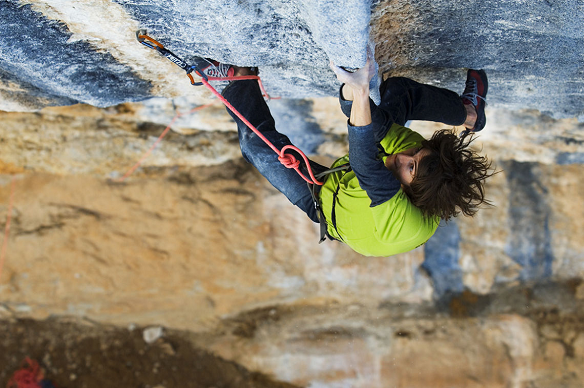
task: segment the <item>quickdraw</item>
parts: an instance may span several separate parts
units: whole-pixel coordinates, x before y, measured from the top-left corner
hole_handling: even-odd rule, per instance
[[[267,94],[259,77],[257,76],[247,76],[227,77],[223,78],[219,77],[212,77],[208,76],[200,69],[195,65],[190,65],[175,54],[166,48],[160,43],[151,37],[147,35],[147,30],[141,29],[136,32],[136,37],[139,42],[148,48],[156,50],[160,54],[184,70],[187,74],[192,85],[196,86],[200,86],[204,85],[204,82],[195,82],[195,81],[192,75],[193,72],[205,81],[245,80],[248,79],[253,79],[257,80],[264,96],[268,99],[272,98]]]

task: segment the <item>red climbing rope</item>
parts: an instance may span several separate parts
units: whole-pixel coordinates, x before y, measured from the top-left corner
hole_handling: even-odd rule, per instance
[[[298,148],[296,146],[290,145],[285,146],[280,150],[276,147],[253,125],[241,114],[204,78],[200,79],[204,85],[216,96],[239,118],[259,137],[278,155],[278,160],[287,168],[293,169],[308,183],[319,185],[323,185],[323,182],[318,181],[314,175],[306,155]],[[294,155],[285,153],[289,149],[297,152],[303,159],[311,179],[309,179],[299,170],[300,163]],[[243,77],[230,77],[222,78],[208,77],[209,80],[226,80],[249,79],[257,79],[262,89],[264,89],[258,76],[245,76]]]
[[[161,44],[146,34],[146,30],[139,30],[136,34],[138,41],[148,47],[154,49],[185,70],[192,84],[197,85],[191,73],[193,70],[197,75],[201,77],[201,82],[216,96],[259,137],[278,155],[278,160],[287,168],[293,169],[308,183],[319,185],[323,185],[323,182],[318,181],[314,175],[308,159],[304,153],[298,148],[292,145],[288,145],[279,150],[253,125],[230,104],[208,81],[254,80],[257,80],[264,96],[269,99],[269,97],[264,88],[260,78],[252,75],[246,76],[220,77],[209,77],[201,73],[198,68],[188,66],[184,61],[168,50]],[[286,153],[287,150],[292,150],[298,153],[304,160],[310,179],[305,176],[300,170],[300,163],[293,154]],[[121,180],[125,179],[134,170],[130,170]],[[143,159],[148,156],[147,154]]]

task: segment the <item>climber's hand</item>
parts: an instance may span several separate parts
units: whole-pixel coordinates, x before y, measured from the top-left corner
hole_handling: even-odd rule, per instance
[[[330,64],[331,69],[335,72],[338,80],[356,90],[368,88],[370,80],[374,77],[375,73],[375,62],[368,51],[368,57],[365,66],[352,73],[347,71],[336,65],[331,61]]]

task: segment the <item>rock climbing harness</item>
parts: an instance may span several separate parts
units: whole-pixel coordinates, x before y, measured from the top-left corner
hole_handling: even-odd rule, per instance
[[[320,235],[319,244],[326,240],[327,237],[332,240],[337,240],[328,233],[328,225],[318,196],[319,188],[315,185],[308,182],[308,187],[310,191],[320,226]],[[351,171],[351,165],[348,163],[326,170],[316,175],[316,178],[320,179],[325,177],[332,173],[343,171],[345,173]],[[331,217],[332,224],[338,235],[340,236],[337,227],[335,213],[336,198],[341,184],[339,183],[333,195],[333,203]]]

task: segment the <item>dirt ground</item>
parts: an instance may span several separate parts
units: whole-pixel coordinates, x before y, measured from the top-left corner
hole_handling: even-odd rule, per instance
[[[9,379],[26,357],[37,360],[46,371],[46,378],[51,380],[57,388],[171,388],[175,387],[212,388],[295,388],[290,384],[273,381],[266,376],[248,370],[236,364],[226,361],[193,346],[186,337],[179,332],[165,331],[163,336],[150,345],[143,339],[143,328],[128,329],[53,320],[39,321],[25,320],[0,321],[0,387],[5,387]]]

